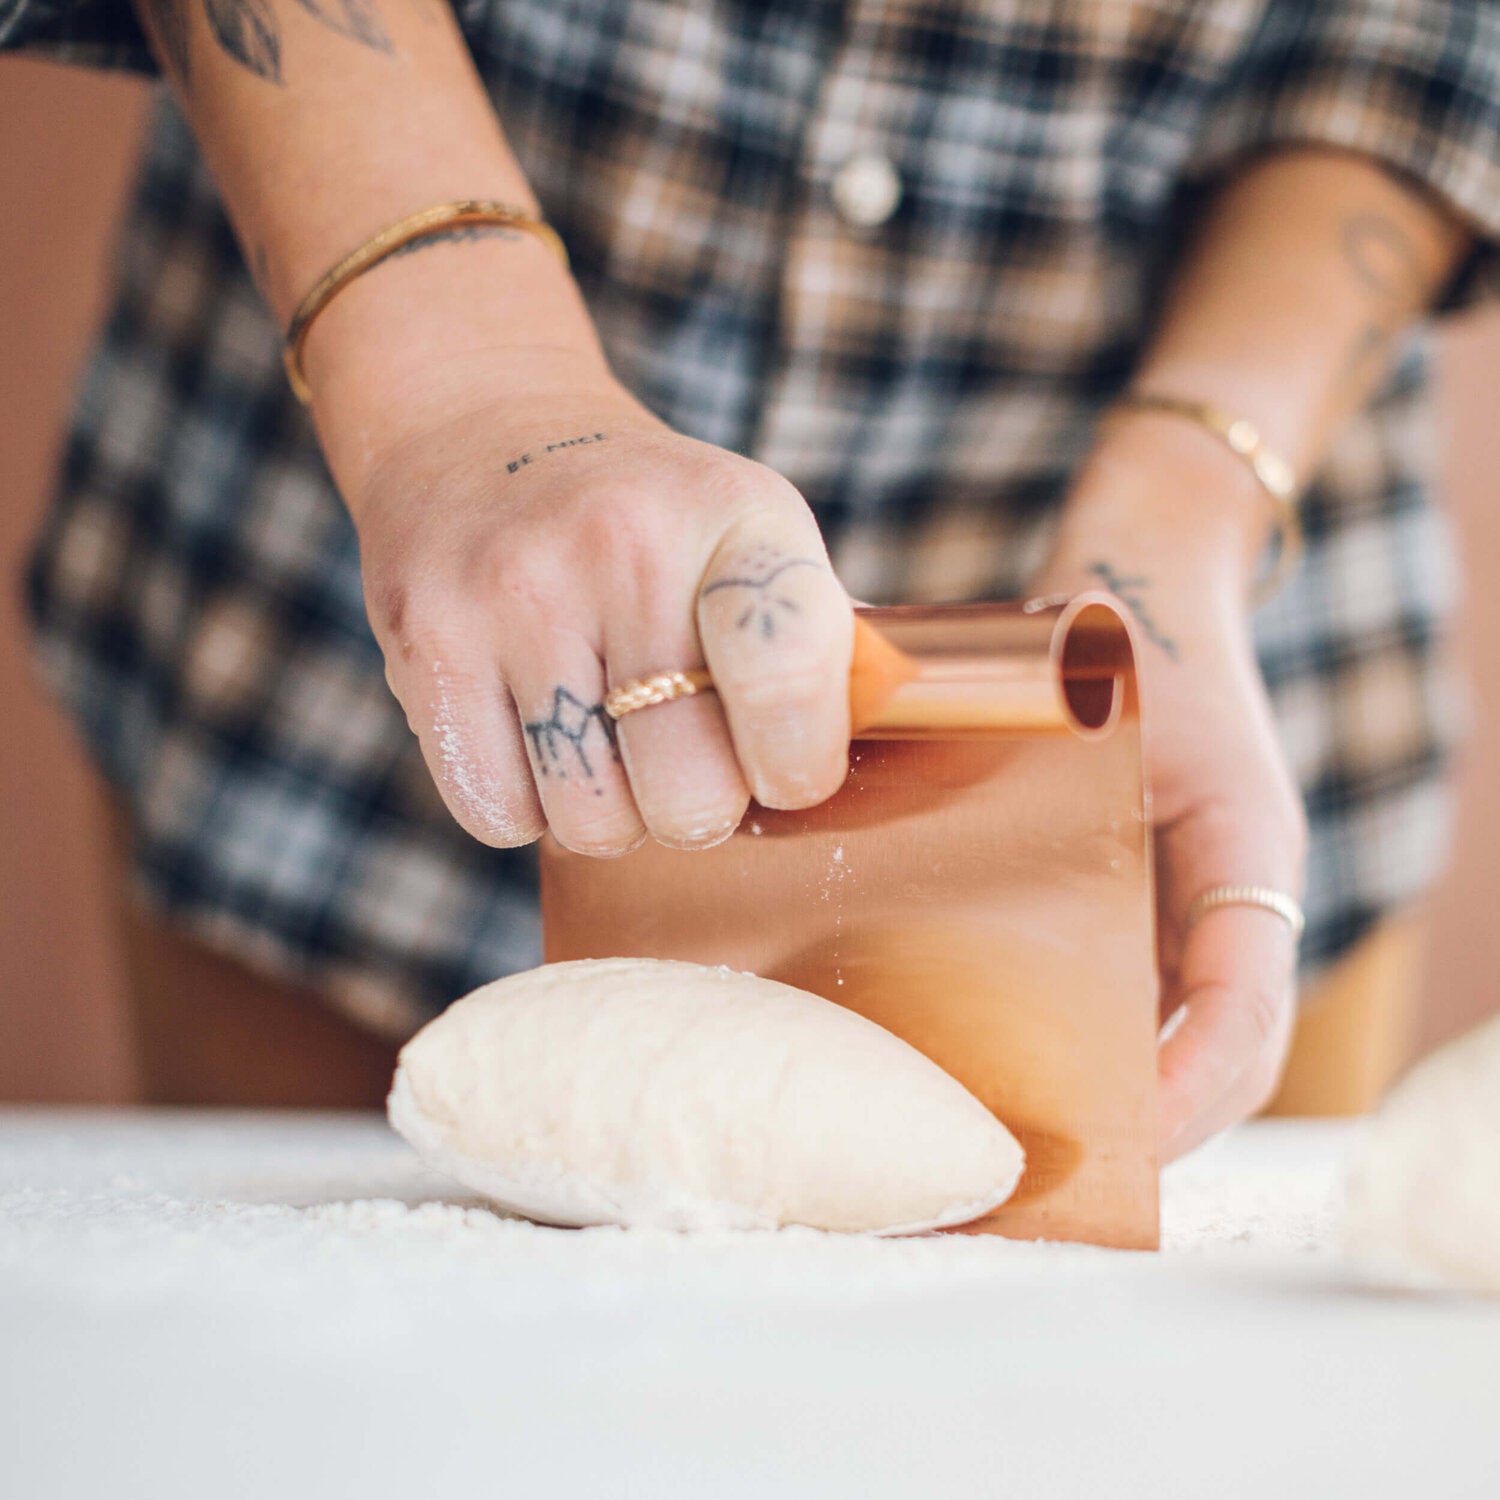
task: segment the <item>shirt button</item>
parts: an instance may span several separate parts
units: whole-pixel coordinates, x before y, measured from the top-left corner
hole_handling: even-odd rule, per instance
[[[886,222],[896,210],[902,195],[902,182],[894,166],[884,154],[865,152],[849,157],[835,173],[829,186],[835,209],[847,223],[862,228],[873,228]]]

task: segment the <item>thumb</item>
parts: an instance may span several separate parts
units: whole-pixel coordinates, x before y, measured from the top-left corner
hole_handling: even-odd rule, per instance
[[[1301,847],[1295,824],[1283,831],[1280,818],[1259,816],[1256,800],[1250,797],[1229,812],[1188,814],[1162,835],[1159,846],[1165,921],[1178,942],[1178,957],[1166,994],[1169,1027],[1159,1053],[1159,1116],[1163,1160],[1171,1160],[1259,1109],[1273,1095],[1285,1060],[1295,1013],[1297,936],[1285,918],[1266,908],[1239,904],[1212,907],[1188,930],[1188,911],[1195,896],[1219,886],[1256,884],[1296,897],[1301,892]]]

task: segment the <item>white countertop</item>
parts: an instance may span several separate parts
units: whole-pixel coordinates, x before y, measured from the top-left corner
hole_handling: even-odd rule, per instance
[[[1239,1496],[1451,1500],[1500,1497],[1500,1302],[1382,1285],[1346,1262],[1337,1247],[1338,1183],[1354,1127],[1305,1122],[1244,1127],[1165,1174],[1163,1254],[1147,1255],[966,1237],[881,1242],[810,1233],[699,1236],[545,1229],[497,1217],[423,1169],[379,1120],[355,1116],[0,1111],[0,1494],[5,1500],[457,1497],[518,1495],[769,1500],[1001,1495],[1019,1500],[1236,1500]]]

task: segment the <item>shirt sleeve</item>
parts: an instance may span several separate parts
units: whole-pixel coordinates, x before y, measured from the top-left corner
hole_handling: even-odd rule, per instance
[[[158,71],[129,0],[0,0],[0,50],[22,50],[62,62],[151,73]]]
[[[1251,39],[1226,79],[1186,168],[1187,181],[1200,184],[1222,174],[1246,156],[1289,144],[1319,144],[1359,152],[1431,194],[1472,227],[1479,241],[1438,302],[1444,311],[1500,293],[1500,2],[1484,0],[1270,0]]]

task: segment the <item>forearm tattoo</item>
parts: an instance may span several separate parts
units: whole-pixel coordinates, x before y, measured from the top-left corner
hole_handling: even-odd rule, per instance
[[[267,0],[203,0],[205,12],[211,30],[221,49],[237,62],[258,76],[272,82],[281,84],[281,36],[274,12]]]
[[[1415,244],[1399,223],[1381,213],[1365,212],[1349,216],[1341,223],[1341,240],[1345,262],[1372,298],[1371,314],[1351,341],[1343,362],[1339,386],[1364,385],[1375,373],[1373,366],[1383,359],[1421,297],[1424,286],[1424,270]]]
[[[240,65],[267,82],[282,84],[282,28],[272,0],[201,0],[209,30],[222,51]],[[295,4],[327,28],[372,50],[389,54],[394,50],[391,37],[371,0],[294,0]],[[185,85],[191,80],[190,22],[189,9],[195,0],[144,0],[166,63]]]
[[[1178,649],[1175,640],[1165,633],[1153,617],[1146,602],[1145,596],[1151,581],[1143,575],[1125,576],[1106,561],[1095,561],[1088,570],[1127,606],[1145,636],[1174,662],[1178,659]]]
[[[145,0],[152,25],[169,67],[185,84],[190,80],[190,58],[188,46],[188,19],[186,8],[192,0]]]
[[[734,561],[735,572],[710,582],[701,590],[701,598],[726,590],[739,591],[745,595],[743,607],[733,624],[741,631],[752,630],[767,640],[773,639],[786,617],[801,613],[800,606],[781,586],[780,580],[791,570],[807,567],[823,570],[826,565],[815,559],[788,555],[772,546],[763,543]]]
[[[332,30],[377,51],[388,53],[392,50],[391,40],[371,0],[296,0],[302,8]]]
[[[602,702],[590,705],[559,684],[555,690],[549,718],[524,723],[523,727],[531,746],[535,765],[540,775],[566,781],[573,776],[592,781],[597,776],[596,761],[601,757],[619,760],[615,725],[605,712]],[[602,795],[604,788],[596,788],[596,795]]]

